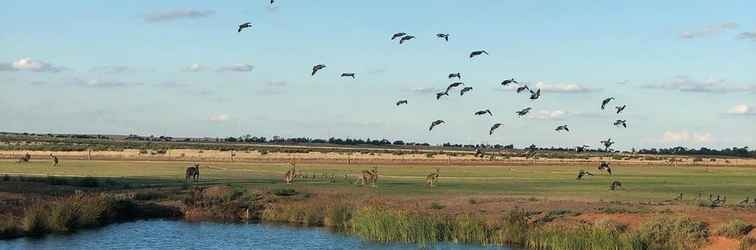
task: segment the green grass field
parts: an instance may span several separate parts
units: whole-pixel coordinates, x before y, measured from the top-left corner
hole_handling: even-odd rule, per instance
[[[345,180],[344,174],[355,174],[374,166],[360,165],[300,165],[296,168],[300,173],[336,175],[336,184],[323,180],[299,179],[292,187],[299,189],[315,189],[372,193],[388,195],[442,195],[455,194],[498,195],[555,199],[622,201],[658,201],[671,199],[678,193],[683,192],[687,199],[692,199],[701,191],[707,198],[709,193],[722,193],[733,201],[756,196],[756,167],[686,167],[613,165],[614,177],[601,172],[593,165],[539,166],[427,166],[407,165],[379,166],[380,180],[377,188],[359,187]],[[63,162],[61,167],[51,167],[49,161],[35,161],[24,164],[17,164],[13,161],[0,161],[0,175],[75,176],[110,177],[137,184],[182,185],[184,177],[184,170],[190,164],[186,162],[111,161],[78,161],[71,160]],[[284,164],[208,163],[201,166],[202,179],[200,184],[221,184],[230,183],[259,188],[278,188],[286,186],[280,179],[289,166]],[[439,167],[441,175],[437,188],[425,188],[424,176]],[[574,178],[581,168],[596,174],[579,181]],[[613,179],[623,182],[623,190],[609,191],[609,184]]]

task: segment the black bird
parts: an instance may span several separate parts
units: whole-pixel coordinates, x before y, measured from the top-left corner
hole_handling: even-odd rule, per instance
[[[402,44],[406,41],[408,41],[415,38],[414,36],[408,35],[406,36],[405,36],[401,38],[399,43]]]
[[[432,131],[433,128],[446,122],[442,120],[437,120],[433,122],[432,122],[430,126],[429,131]]]
[[[479,51],[474,51],[470,53],[469,58],[473,58],[480,55],[484,54],[489,55],[487,51],[483,50],[477,50]]]
[[[618,114],[622,112],[626,107],[626,105],[622,105],[624,106],[617,106],[615,107],[617,111],[615,112]]]
[[[240,32],[244,29],[249,28],[253,27],[252,26],[250,22],[246,22],[241,24],[238,26],[238,32]]]
[[[515,112],[520,116],[523,116],[527,114],[532,108],[530,107],[528,107],[520,111]]]
[[[465,84],[461,82],[456,82],[451,84],[447,87],[446,92],[448,92],[453,88],[457,87],[462,86]]]
[[[492,112],[488,109],[484,110],[481,110],[474,113],[476,115],[481,115],[490,114],[488,115],[493,116]]]
[[[457,72],[459,73],[450,73],[448,76],[449,79],[456,78],[460,80],[461,80],[461,73]]]
[[[607,98],[602,101],[601,109],[604,110],[606,105],[610,102],[616,98],[612,97],[609,97],[611,98]]]
[[[500,128],[503,124],[501,123],[496,123],[490,128],[489,135],[492,135],[496,129]]]
[[[568,132],[569,132],[568,126],[566,125],[563,125],[559,126],[554,130],[559,131],[560,131],[564,130]]]
[[[605,151],[609,151],[608,150],[615,142],[611,140],[611,138],[609,138],[609,139],[600,141],[605,148]]]
[[[436,97],[438,101],[442,96],[446,95],[447,96],[448,96],[448,92],[444,91],[446,92],[442,92],[436,93]]]
[[[610,167],[608,162],[601,162],[599,168],[598,166],[598,170],[603,171],[607,171],[611,176],[612,174],[612,172],[611,167]]]
[[[270,0],[270,4],[274,4],[275,0]]]
[[[577,180],[581,180],[583,177],[584,176],[592,176],[594,175],[589,172],[582,170],[581,169],[578,173],[577,178]]]
[[[530,98],[531,100],[535,100],[539,98],[541,94],[541,92],[539,88],[538,90],[534,92],[535,91],[530,90],[531,95]]]
[[[408,101],[406,100],[398,100],[400,101],[396,102],[396,106],[399,106],[403,104],[408,104]]]
[[[523,85],[523,86],[518,87],[516,90],[517,93],[521,93],[522,91],[526,90],[530,91],[529,87],[527,85]]]
[[[583,152],[591,146],[587,145],[584,145],[582,146],[577,146],[576,149],[577,152]]]
[[[515,83],[515,84],[518,83],[514,78],[510,79],[509,79],[502,81],[501,85],[504,86],[506,86],[510,84]]]
[[[445,39],[448,43],[449,39],[449,34],[438,33],[436,36],[438,38],[440,38]]]
[[[395,40],[397,38],[403,37],[407,35],[406,33],[402,32],[398,33],[393,34],[391,40]]]
[[[616,120],[614,123],[615,126],[624,126],[622,127],[627,128],[627,124],[626,120]]]
[[[353,77],[351,78],[356,79],[355,73],[343,73],[342,72],[341,77]]]
[[[313,66],[313,67],[311,75],[314,76],[318,71],[323,69],[327,67],[325,66],[327,65],[320,64]]]
[[[460,96],[463,96],[465,93],[470,91],[473,90],[473,87],[471,87],[467,86],[469,87],[464,87],[460,92]]]

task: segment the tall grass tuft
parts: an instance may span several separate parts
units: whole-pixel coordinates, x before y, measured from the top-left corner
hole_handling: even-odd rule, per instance
[[[721,225],[714,231],[716,235],[724,236],[732,238],[739,238],[749,234],[754,227],[754,226],[743,221],[738,219],[730,221],[727,223]]]
[[[504,218],[504,220],[498,232],[497,242],[504,244],[521,246],[526,244],[528,239],[528,233],[531,229],[528,223],[530,216],[528,212],[523,209],[515,209],[508,211]]]
[[[708,226],[703,222],[693,220],[687,217],[678,217],[674,218],[664,217],[657,217],[641,225],[639,233],[640,240],[644,242],[650,249],[696,249],[704,244],[709,234]]]
[[[431,214],[422,214],[412,213],[402,210],[390,210],[378,207],[365,207],[357,211],[352,219],[352,232],[366,239],[378,242],[386,243],[393,242],[415,243],[426,245],[447,239],[451,230],[448,223],[442,217]]]
[[[331,227],[339,231],[345,231],[349,228],[352,217],[354,213],[354,209],[348,205],[343,203],[337,203],[328,206],[326,210],[324,221],[324,225]]]
[[[79,205],[71,202],[59,202],[52,205],[50,209],[50,215],[49,219],[48,224],[49,229],[54,232],[70,232],[74,230],[77,226],[79,213]]]
[[[48,233],[48,219],[49,215],[47,207],[40,204],[35,204],[28,208],[24,211],[24,215],[21,222],[22,228],[25,234],[32,236],[36,236]]]

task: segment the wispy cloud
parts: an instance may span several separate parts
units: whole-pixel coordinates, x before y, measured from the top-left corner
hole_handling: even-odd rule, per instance
[[[0,71],[21,71],[42,72],[46,72],[55,73],[60,72],[66,70],[66,68],[61,66],[54,65],[50,63],[45,61],[28,58],[22,58],[18,60],[11,63],[0,64]]]
[[[173,10],[163,11],[150,13],[144,15],[144,21],[151,23],[172,21],[182,19],[192,19],[205,18],[214,15],[216,11],[210,10],[194,10],[186,9],[184,10]]]
[[[140,86],[144,84],[140,82],[133,82],[114,80],[88,79],[90,80],[76,79],[71,82],[73,85],[90,88],[118,88],[136,86]]]
[[[756,116],[756,109],[753,107],[749,105],[744,104],[740,104],[730,108],[727,112],[727,114],[732,115],[741,115]]]
[[[733,30],[737,28],[738,24],[734,22],[727,22],[719,24],[707,26],[702,29],[698,30],[683,32],[678,36],[682,39],[695,39],[700,38],[717,35],[725,31],[729,30]]]
[[[707,132],[689,132],[686,130],[679,131],[668,131],[664,132],[662,136],[661,141],[667,143],[691,143],[689,142],[698,143],[710,143],[713,141],[713,137],[711,133]]]
[[[598,91],[600,89],[596,89],[575,84],[549,84],[542,82],[536,82],[534,89],[540,89],[545,92],[562,93],[586,93]]]
[[[103,66],[93,67],[90,71],[90,72],[95,73],[116,74],[125,73],[135,72],[136,70],[137,69],[128,66],[120,65],[115,65],[111,66]]]
[[[218,123],[220,123],[228,121],[230,118],[231,117],[227,114],[218,114],[214,115],[211,115],[208,119],[208,121]]]
[[[206,66],[201,64],[195,64],[197,63],[181,68],[181,71],[188,72],[200,72],[208,69],[210,68]]]
[[[624,80],[622,81],[616,82],[616,84],[621,85],[627,85],[631,82],[628,80]]]
[[[737,35],[737,39],[744,40],[749,40],[755,42],[756,42],[756,32],[743,32]]]
[[[658,84],[651,84],[645,85],[642,87],[652,89],[671,90],[683,92],[715,93],[747,92],[756,92],[756,85],[749,85],[737,86],[729,84],[723,79],[718,79],[696,80],[684,75],[675,77],[674,79],[666,83]]]
[[[537,110],[539,111],[532,112],[528,117],[528,118],[538,120],[553,120],[558,121],[563,120],[569,115],[570,115],[567,111],[559,110]]]
[[[288,83],[284,81],[269,81],[264,84],[263,88],[257,91],[258,95],[277,95],[286,93],[286,89],[285,89],[288,85]]]
[[[219,68],[218,69],[219,72],[251,72],[254,68],[254,66],[249,64],[236,64],[234,65],[223,66]]]
[[[173,81],[165,81],[154,85],[162,88],[169,88],[173,89],[182,88],[188,87],[189,85],[184,83]]]
[[[438,88],[428,87],[418,87],[420,88],[416,88],[408,89],[407,91],[413,94],[422,95],[428,95],[438,93],[444,91],[444,90]]]

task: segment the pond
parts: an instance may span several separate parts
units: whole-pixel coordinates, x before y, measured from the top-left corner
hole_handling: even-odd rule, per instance
[[[207,223],[191,223],[182,221],[160,220],[150,220],[116,224],[99,229],[87,230],[68,235],[52,235],[41,238],[24,238],[7,241],[0,241],[0,249],[33,249],[37,250],[56,249],[159,249],[163,250],[174,249],[362,249],[420,249],[418,245],[404,244],[391,244],[387,245],[368,242],[356,237],[331,232],[322,228],[301,228],[278,225],[262,224],[229,224]],[[500,249],[500,248],[452,244],[444,243],[425,248],[438,249]]]

